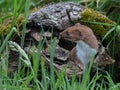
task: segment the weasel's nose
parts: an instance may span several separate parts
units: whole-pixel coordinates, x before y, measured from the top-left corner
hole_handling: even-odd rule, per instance
[[[62,32],[59,34],[61,35],[59,36],[64,38],[66,35],[66,33]]]
[[[60,33],[61,37],[67,37],[68,36],[69,38],[70,34],[68,31],[66,31],[64,33],[64,31]]]
[[[62,34],[63,33],[60,33],[60,37]]]
[[[65,35],[64,34],[62,31],[60,34],[61,37]]]

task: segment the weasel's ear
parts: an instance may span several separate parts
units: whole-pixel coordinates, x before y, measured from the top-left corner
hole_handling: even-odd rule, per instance
[[[75,26],[80,26],[81,24],[80,23],[76,23]]]

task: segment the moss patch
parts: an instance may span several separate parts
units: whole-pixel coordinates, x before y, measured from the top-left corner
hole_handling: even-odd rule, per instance
[[[116,23],[115,22],[111,20],[107,17],[99,12],[95,11],[91,9],[86,8],[85,10],[84,10],[80,13],[82,18],[81,17],[81,21],[79,21],[86,25],[90,27],[94,32],[95,34],[99,35],[104,36],[109,29],[112,28],[112,24],[114,26]],[[102,24],[97,24],[100,23]],[[110,25],[105,25],[108,24]]]
[[[12,16],[11,18],[10,18],[2,23],[1,25],[0,23],[0,37],[3,35],[7,35],[9,31],[12,24],[13,18]],[[21,15],[17,18],[15,26],[19,31],[19,27],[23,24],[23,19],[24,21],[23,15]]]

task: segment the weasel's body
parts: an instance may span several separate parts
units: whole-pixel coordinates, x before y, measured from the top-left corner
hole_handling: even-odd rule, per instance
[[[59,34],[62,36],[62,37],[66,39],[77,43],[77,44],[71,51],[69,56],[69,60],[75,61],[74,62],[78,65],[79,65],[80,68],[83,69],[83,66],[85,68],[89,62],[89,61],[93,59],[95,55],[98,51],[98,42],[95,36],[90,28],[86,26],[78,24],[75,24],[77,25],[68,28]]]

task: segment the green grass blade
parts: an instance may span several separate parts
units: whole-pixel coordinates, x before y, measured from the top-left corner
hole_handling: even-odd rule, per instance
[[[102,41],[106,39],[108,35],[109,36],[114,30],[115,32],[115,27],[111,28],[105,35],[106,36],[104,36]]]

